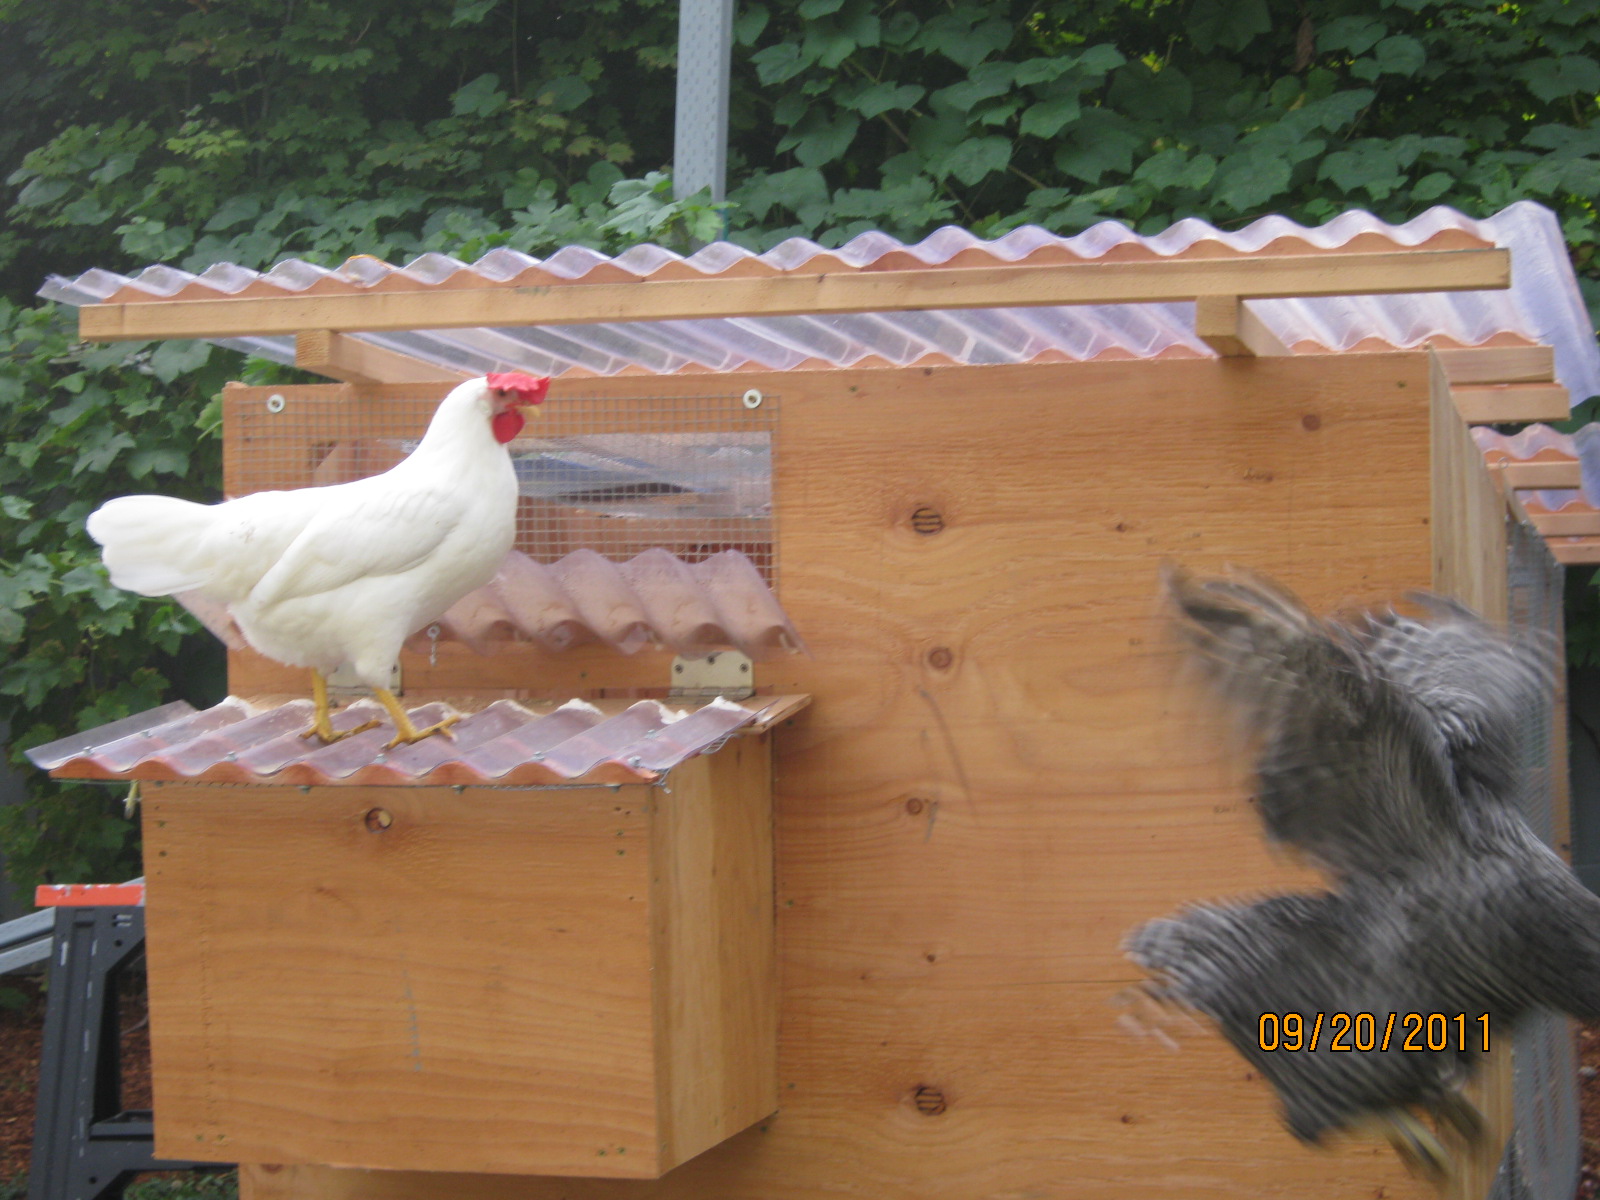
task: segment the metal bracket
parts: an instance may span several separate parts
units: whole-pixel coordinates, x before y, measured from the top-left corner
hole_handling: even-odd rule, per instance
[[[667,699],[711,699],[719,696],[732,700],[745,699],[754,693],[753,660],[738,651],[727,650],[712,653],[704,658],[674,657]]]

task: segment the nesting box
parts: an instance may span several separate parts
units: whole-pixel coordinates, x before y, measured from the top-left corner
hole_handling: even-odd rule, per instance
[[[596,786],[544,791],[414,788],[151,785],[145,794],[151,1003],[163,1014],[151,1048],[157,1068],[158,1154],[253,1162],[653,1178],[769,1114],[776,1107],[769,755],[765,737],[742,738],[673,772],[671,787]]]
[[[245,470],[281,418],[319,406],[376,421],[433,400],[491,344],[522,369],[556,371],[547,420],[576,422],[571,437],[628,436],[631,462],[687,445],[713,409],[719,463],[765,445],[771,488],[735,532],[672,523],[742,509],[667,471],[597,486],[523,549],[541,563],[615,537],[614,559],[638,553],[626,523],[691,563],[737,548],[770,580],[811,654],[757,664],[756,695],[814,697],[772,730],[778,1040],[775,1074],[731,1048],[762,1043],[764,800],[751,799],[762,752],[748,739],[694,762],[707,781],[697,800],[609,789],[535,793],[162,786],[148,801],[157,1124],[163,1154],[226,1135],[249,1200],[540,1200],[637,1197],[637,1186],[594,1176],[669,1173],[646,1190],[662,1200],[809,1200],[848,1192],[890,1198],[1429,1195],[1382,1147],[1357,1142],[1314,1155],[1282,1132],[1263,1084],[1215,1038],[1170,1057],[1119,1032],[1109,998],[1140,977],[1118,948],[1129,927],[1192,901],[1315,883],[1263,849],[1242,774],[1213,730],[1181,717],[1152,596],[1162,559],[1207,572],[1235,563],[1274,575],[1318,610],[1433,586],[1501,619],[1511,607],[1506,540],[1527,514],[1490,477],[1468,424],[1564,414],[1550,343],[1516,309],[1556,294],[1464,300],[1455,293],[1506,287],[1511,267],[1492,226],[1435,215],[1411,228],[1353,216],[1337,234],[1275,223],[1233,237],[1191,222],[1157,240],[1106,227],[1074,240],[1025,229],[994,245],[951,230],[913,247],[874,234],[835,253],[794,245],[760,258],[718,246],[687,266],[647,250],[574,276],[573,258],[395,269],[382,280],[333,273],[302,297],[263,277],[229,298],[194,279],[169,302],[129,288],[87,296],[88,337],[241,336],[345,383],[311,390],[230,388],[229,473]],[[536,629],[473,656],[496,622],[464,622],[462,636],[415,647],[402,664],[408,694],[631,696],[670,679],[670,653],[581,645],[558,653]],[[1492,1135],[1449,1187],[1461,1198],[1485,1194],[1513,1117],[1504,1055],[1482,1084]],[[241,696],[288,691],[291,676],[241,650],[230,679]],[[338,439],[305,432],[284,462],[315,470]],[[235,1087],[225,1054],[249,1055],[271,1088]],[[529,520],[567,502],[531,495]]]

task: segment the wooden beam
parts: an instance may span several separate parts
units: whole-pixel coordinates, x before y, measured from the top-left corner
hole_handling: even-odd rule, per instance
[[[1574,512],[1532,512],[1529,517],[1534,525],[1545,538],[1555,536],[1579,536],[1600,535],[1600,512],[1592,511]]]
[[[1492,424],[1561,421],[1570,417],[1570,399],[1566,387],[1552,383],[1525,383],[1521,384],[1451,385],[1450,392],[1463,419],[1469,424]]]
[[[1367,252],[1125,262],[920,269],[523,287],[461,288],[91,305],[79,309],[81,337],[93,341],[295,334],[307,328],[351,332],[943,309],[1181,301],[1217,294],[1254,298],[1502,289],[1509,286],[1509,254],[1503,249]]]
[[[1287,355],[1293,353],[1238,295],[1211,295],[1197,297],[1195,325],[1197,336],[1220,355],[1224,357],[1258,356],[1262,357]]]
[[[1520,462],[1503,460],[1489,465],[1491,470],[1509,489],[1516,490],[1570,489],[1581,487],[1581,472],[1577,460]]]
[[[1493,346],[1435,349],[1451,385],[1553,382],[1555,378],[1553,348],[1545,345],[1528,346]]]
[[[1589,565],[1600,564],[1600,539],[1577,541],[1553,541],[1547,540],[1546,545],[1557,562],[1567,565]]]
[[[464,373],[326,329],[300,331],[297,335],[295,365],[301,369],[341,381],[355,383],[419,383],[456,382],[470,377]]]

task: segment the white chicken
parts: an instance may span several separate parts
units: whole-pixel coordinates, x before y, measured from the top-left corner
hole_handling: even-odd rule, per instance
[[[150,597],[193,591],[227,606],[244,638],[264,656],[311,669],[316,723],[305,733],[330,743],[376,725],[376,721],[342,732],[331,727],[326,676],[347,664],[390,713],[397,731],[390,747],[447,732],[458,716],[418,730],[386,685],[405,639],[442,615],[456,600],[490,581],[514,541],[518,486],[507,447],[548,389],[549,380],[508,372],[466,381],[441,400],[420,443],[406,459],[382,474],[336,485],[252,494],[210,506],[152,494],[111,499],[88,517],[86,530],[99,545],[113,585]]]

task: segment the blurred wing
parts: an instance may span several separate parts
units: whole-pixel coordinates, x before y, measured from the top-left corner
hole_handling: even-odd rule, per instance
[[[396,575],[419,565],[440,546],[461,519],[462,497],[458,491],[439,486],[418,489],[370,488],[340,498],[345,502],[329,507],[312,519],[260,582],[250,598],[260,606],[330,592],[362,578]]]
[[[1551,687],[1555,661],[1554,651],[1528,638],[1518,639],[1485,623],[1469,610],[1441,597],[1422,595],[1413,597],[1430,610],[1431,620],[1422,621],[1390,613],[1367,617],[1365,632],[1371,658],[1381,671],[1429,714],[1445,742],[1460,787],[1473,782],[1499,801],[1513,800],[1519,765],[1519,744],[1527,714],[1542,712]]]
[[[1269,837],[1299,849],[1339,876],[1382,870],[1393,861],[1427,856],[1438,838],[1460,832],[1460,822],[1443,745],[1424,712],[1372,665],[1360,640],[1344,628],[1316,619],[1291,595],[1265,579],[1242,574],[1204,581],[1171,569],[1164,580],[1176,612],[1176,633],[1192,651],[1203,676],[1229,707],[1242,729],[1260,742],[1258,805]]]
[[[1386,1022],[1378,1015],[1368,1052],[1349,1053],[1353,1029],[1334,1027],[1331,1014],[1444,1011],[1439,995],[1412,950],[1430,933],[1396,912],[1389,894],[1360,887],[1350,892],[1272,897],[1252,904],[1195,906],[1134,930],[1123,946],[1129,957],[1159,980],[1168,995],[1215,1021],[1219,1032],[1274,1086],[1291,1132],[1310,1143],[1369,1114],[1429,1100],[1443,1091],[1458,1068],[1451,1055],[1404,1053],[1404,1030],[1381,1051],[1374,1049]],[[1283,1021],[1284,1014],[1297,1014],[1301,1024]]]

